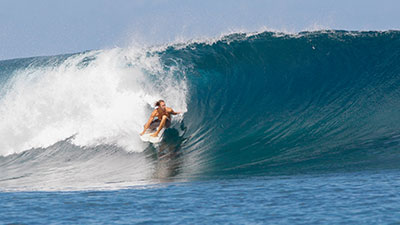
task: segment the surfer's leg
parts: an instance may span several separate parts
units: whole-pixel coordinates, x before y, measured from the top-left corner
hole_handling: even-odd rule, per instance
[[[168,118],[168,117],[164,115],[162,118],[161,122],[156,132],[150,136],[157,137],[159,133],[164,126]]]
[[[159,119],[155,119],[157,120],[152,121],[149,127],[149,129],[154,130],[156,130],[159,126],[161,122]]]

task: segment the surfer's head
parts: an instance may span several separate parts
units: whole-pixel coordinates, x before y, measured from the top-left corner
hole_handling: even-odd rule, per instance
[[[157,107],[161,108],[162,110],[166,110],[166,105],[164,101],[165,100],[160,100],[156,102],[155,105]]]

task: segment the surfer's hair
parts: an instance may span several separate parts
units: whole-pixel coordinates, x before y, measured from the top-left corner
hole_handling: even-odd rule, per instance
[[[160,100],[155,103],[155,107],[159,107],[161,102],[165,102],[164,103],[166,102],[164,100]]]

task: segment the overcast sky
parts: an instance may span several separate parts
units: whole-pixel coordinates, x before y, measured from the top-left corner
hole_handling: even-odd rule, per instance
[[[111,48],[115,46],[124,47],[134,42],[149,45],[194,38],[211,37],[234,31],[257,31],[266,29],[293,32],[320,29],[376,30],[400,29],[400,0],[261,0],[121,0],[0,0],[0,60],[14,58],[80,52],[85,50]]]

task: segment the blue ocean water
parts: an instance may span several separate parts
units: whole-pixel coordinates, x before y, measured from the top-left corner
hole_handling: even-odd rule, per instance
[[[235,33],[219,38],[143,48],[119,48],[90,51],[74,54],[0,61],[0,206],[0,222],[7,224],[94,224],[169,223],[175,224],[198,223],[270,224],[283,223],[361,223],[398,223],[400,219],[398,190],[400,135],[400,31],[370,32],[328,30],[293,34],[271,32],[249,33]],[[138,136],[149,116],[155,101],[163,98],[167,105],[184,114],[173,118],[171,127],[165,131],[163,141],[158,144],[143,143]]]
[[[107,191],[40,192],[0,192],[2,209],[0,220],[5,224],[140,224],[322,224],[391,224],[400,222],[400,211],[398,205],[400,198],[398,190],[400,186],[398,169],[394,171],[374,171],[339,174],[311,175],[267,177],[253,177],[229,179],[224,178],[184,183],[178,182]]]

